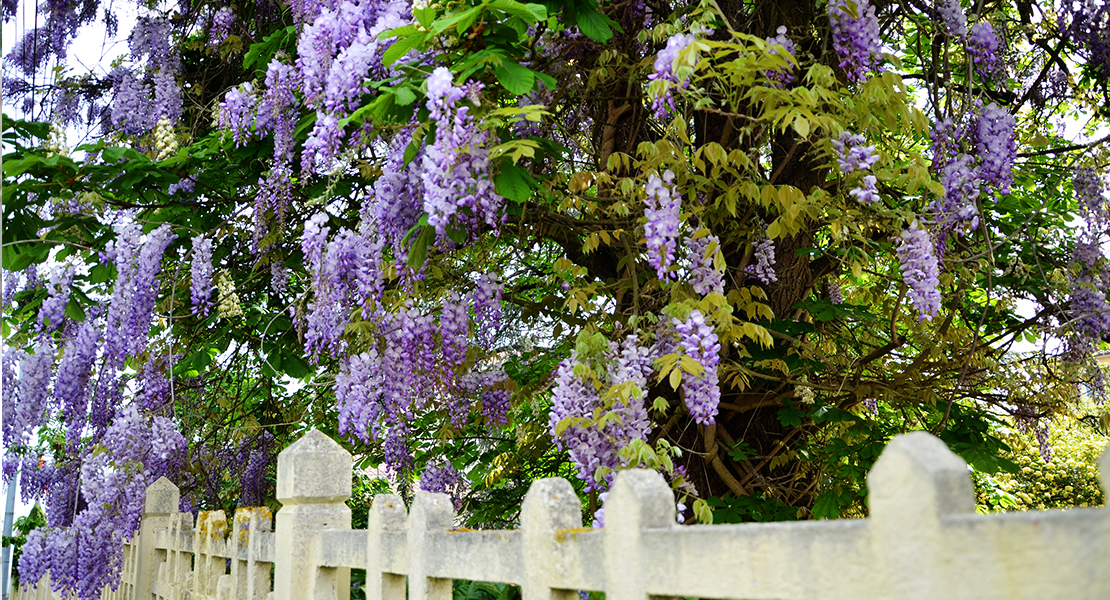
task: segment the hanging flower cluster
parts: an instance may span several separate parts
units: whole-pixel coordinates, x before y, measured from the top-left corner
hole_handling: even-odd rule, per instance
[[[667,169],[661,178],[654,174],[650,175],[645,190],[645,234],[647,242],[649,263],[654,267],[660,280],[675,279],[678,275],[669,269],[674,262],[680,220],[681,196],[673,189],[675,174]]]
[[[615,470],[622,465],[617,452],[634,439],[645,440],[651,428],[643,398],[652,368],[653,353],[651,349],[639,346],[639,336],[629,335],[620,343],[610,342],[607,351],[592,361],[575,351],[558,365],[553,391],[549,425],[557,447],[566,450],[587,490],[603,492],[609,489],[616,476]],[[611,415],[598,424],[584,423],[598,412]],[[596,364],[598,368],[589,368],[583,373],[584,364]]]
[[[915,222],[913,226],[902,232],[897,252],[904,281],[908,288],[908,294],[922,321],[932,319],[940,309],[941,296],[939,289],[939,265],[934,249],[934,244],[928,233]]]
[[[845,175],[850,175],[857,172],[865,173],[857,185],[848,194],[862,204],[872,204],[880,200],[876,186],[877,178],[869,172],[879,160],[879,155],[875,153],[875,145],[866,145],[866,140],[863,136],[844,131],[839,138],[831,141],[840,171]]]
[[[840,67],[845,70],[850,80],[856,82],[865,80],[868,73],[878,69],[882,58],[882,50],[879,27],[874,7],[866,0],[830,0],[828,8],[829,21],[833,36],[833,47],[841,58]]]
[[[993,103],[980,109],[974,120],[958,124],[947,118],[936,125],[931,134],[933,142],[933,171],[940,179],[945,189],[944,195],[934,200],[928,209],[940,230],[962,235],[966,228],[975,229],[979,223],[978,200],[984,192],[1010,193],[1013,179],[1012,170],[1016,155],[1015,118],[1005,109]]]
[[[660,83],[653,85],[653,89],[657,89],[653,96],[652,109],[656,117],[661,119],[665,117],[668,111],[675,111],[675,105],[672,91],[674,86],[679,86],[684,89],[689,86],[688,76],[682,76],[678,63],[681,53],[696,41],[696,36],[692,33],[671,35],[664,49],[659,52],[653,65],[654,71],[648,77],[649,81]],[[694,65],[698,61],[695,53],[691,58]]]

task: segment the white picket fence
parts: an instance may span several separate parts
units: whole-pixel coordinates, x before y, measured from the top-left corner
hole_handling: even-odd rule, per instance
[[[935,437],[920,431],[893,439],[868,476],[870,519],[815,522],[677,526],[673,493],[657,473],[639,470],[621,472],[608,498],[604,529],[582,528],[580,503],[567,480],[551,478],[534,482],[524,501],[520,530],[482,531],[455,529],[453,504],[445,494],[418,493],[408,513],[397,495],[380,495],[373,501],[367,530],[351,530],[351,513],[344,503],[351,491],[352,458],[340,445],[314,430],[279,454],[277,493],[281,505],[273,531],[267,509],[239,509],[229,527],[222,511],[202,513],[194,527],[191,515],[177,513],[179,490],[164,478],[148,488],[142,530],[127,547],[122,584],[116,591],[104,591],[104,600],[349,600],[350,569],[366,569],[366,600],[451,600],[453,578],[521,585],[523,600],[574,600],[578,590],[604,591],[608,600],[647,600],[647,596],[749,599],[1085,599],[1110,600],[1110,511],[1109,507],[987,515],[977,515],[967,465]],[[55,600],[45,581],[17,593],[14,600]],[[1103,488],[1110,490],[1110,447],[1100,461]]]

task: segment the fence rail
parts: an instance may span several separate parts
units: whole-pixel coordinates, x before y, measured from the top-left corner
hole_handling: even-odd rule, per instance
[[[277,493],[282,507],[273,526],[267,509],[238,509],[230,525],[222,511],[202,512],[195,527],[190,514],[177,513],[178,489],[163,478],[148,488],[142,530],[126,548],[122,583],[116,591],[104,591],[103,600],[349,600],[350,569],[366,569],[366,600],[451,600],[453,578],[521,585],[523,600],[572,600],[579,590],[604,591],[608,600],[646,600],[648,596],[753,599],[1106,599],[1110,598],[1110,507],[984,515],[977,515],[967,464],[933,436],[920,431],[893,439],[868,476],[870,519],[835,521],[678,527],[673,493],[657,473],[637,469],[620,473],[609,495],[604,529],[582,528],[580,503],[568,481],[553,478],[533,482],[522,507],[521,530],[477,531],[454,529],[455,513],[448,495],[418,492],[409,511],[395,494],[375,497],[366,530],[350,529],[351,456],[339,444],[314,430],[279,454]],[[38,586],[16,592],[15,600],[56,600],[46,579]],[[1110,498],[1110,445],[1100,460],[1102,484]]]

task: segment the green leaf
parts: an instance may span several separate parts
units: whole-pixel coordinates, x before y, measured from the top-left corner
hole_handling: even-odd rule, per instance
[[[495,67],[495,73],[498,80],[505,89],[514,95],[520,96],[525,94],[533,88],[535,80],[535,76],[534,72],[527,68],[520,65],[514,61],[508,60],[503,60],[500,64]]]
[[[90,269],[88,280],[91,283],[103,283],[111,280],[114,273],[114,267],[109,263],[101,263],[94,266]]]
[[[539,79],[544,85],[548,90],[555,90],[558,84],[555,78],[547,74],[533,71],[535,77]]]
[[[814,517],[819,519],[822,518],[835,519],[840,516],[840,506],[838,496],[835,492],[830,490],[818,497],[814,505],[813,510]]]
[[[281,370],[290,376],[296,379],[302,379],[310,374],[314,371],[307,362],[297,355],[284,348],[280,350]]]
[[[425,30],[430,28],[435,16],[435,9],[430,7],[423,7],[425,8],[413,9],[413,15]]]
[[[588,37],[598,42],[604,43],[609,41],[614,36],[613,31],[610,25],[610,20],[600,13],[592,8],[577,13],[577,24],[582,33]]]
[[[416,26],[412,25],[404,25],[406,26],[399,27],[382,32],[378,35],[378,39],[382,41],[391,38],[401,38],[410,36],[419,32]]]
[[[424,42],[428,36],[427,32],[423,32],[407,36],[399,39],[395,42],[382,54],[382,61],[384,66],[389,66],[404,56],[411,50]]]
[[[713,524],[713,512],[708,503],[703,499],[696,499],[693,504],[693,511],[698,522],[704,524]]]
[[[45,160],[42,156],[35,154],[31,154],[22,158],[13,160],[7,158],[3,162],[3,172],[4,176],[9,178],[18,176]]]
[[[74,321],[79,322],[84,322],[86,315],[81,305],[75,298],[71,297],[65,308],[65,316]]]
[[[446,19],[437,20],[431,24],[431,29],[437,33],[441,33],[446,30],[457,25],[462,21],[467,20],[467,24],[472,23],[474,19],[482,8],[480,7],[474,7]]]
[[[341,128],[345,128],[349,124],[361,125],[368,120],[381,120],[384,115],[396,105],[396,94],[381,94],[373,101],[359,108],[346,118],[340,120],[339,124]]]
[[[500,172],[495,179],[495,189],[498,194],[517,203],[525,203],[531,195],[532,190],[526,179],[527,172],[522,168],[506,160],[502,165]]]
[[[514,0],[492,0],[488,6],[502,10],[508,14],[522,19],[530,24],[547,19],[547,10],[545,6],[538,4],[523,4]]]
[[[778,411],[777,416],[780,423],[786,427],[796,427],[802,425],[802,414],[794,407],[792,402],[788,399],[783,400],[784,407]]]
[[[396,102],[398,106],[407,106],[413,103],[416,99],[416,95],[410,87],[405,86],[403,87],[395,88]]]
[[[262,42],[252,44],[244,57],[244,69],[249,70],[255,65],[259,65],[255,72],[264,73],[273,56],[280,50],[291,46],[290,42],[296,39],[295,26],[291,25],[264,38]]]
[[[682,380],[682,371],[680,368],[676,368],[671,371],[669,378],[669,382],[673,389],[677,390]]]
[[[816,424],[831,422],[856,421],[862,421],[862,419],[856,415],[834,406],[820,406],[810,414]]]
[[[435,229],[426,225],[421,228],[410,249],[407,262],[407,266],[415,270],[422,268],[426,260],[428,247],[435,241]]]

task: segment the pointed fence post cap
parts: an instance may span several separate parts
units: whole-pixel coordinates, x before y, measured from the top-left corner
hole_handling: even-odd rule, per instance
[[[521,526],[526,535],[535,534],[549,534],[560,529],[572,529],[581,527],[581,503],[569,482],[564,479],[555,477],[540,479],[532,482],[524,499],[521,511]]]
[[[178,512],[180,497],[179,488],[168,479],[163,476],[147,487],[144,508],[144,516],[169,515]]]
[[[369,529],[373,531],[404,531],[407,526],[407,513],[405,505],[401,497],[394,494],[378,494],[373,498],[368,517]]]
[[[454,507],[450,495],[443,493],[435,493],[418,490],[415,494],[408,516],[411,530],[429,531],[450,530],[453,526],[455,514]]]
[[[868,502],[873,516],[880,519],[887,517],[922,519],[926,518],[937,519],[946,515],[975,513],[975,499],[966,462],[950,450],[943,441],[924,431],[915,431],[892,439],[884,450],[867,477],[869,492]]]
[[[284,505],[320,504],[344,502],[352,493],[352,455],[331,438],[317,430],[313,429],[278,455],[277,476],[277,498]]]
[[[605,522],[607,532],[623,526],[638,529],[648,527],[669,527],[675,525],[676,506],[673,491],[660,474],[656,471],[643,469],[633,469],[619,472],[605,504]]]

